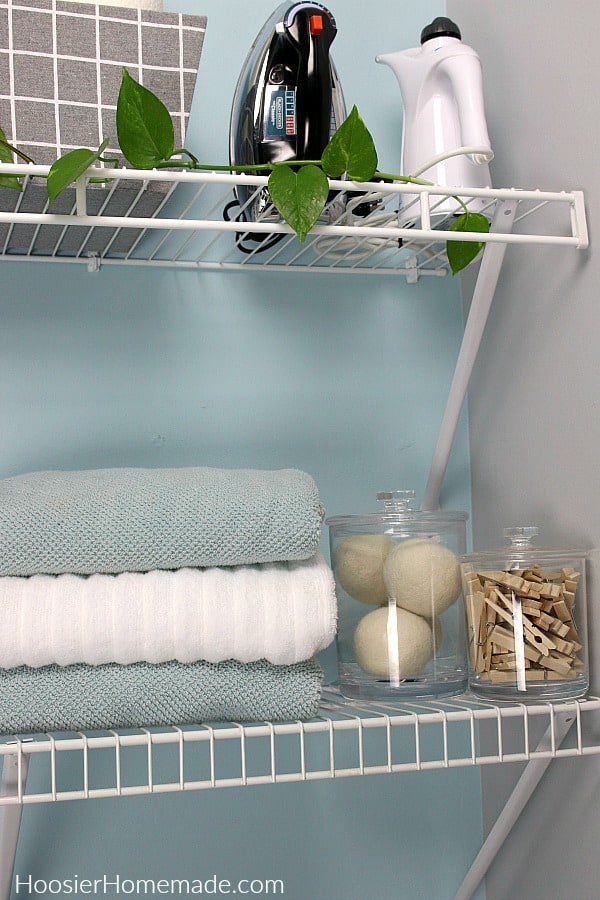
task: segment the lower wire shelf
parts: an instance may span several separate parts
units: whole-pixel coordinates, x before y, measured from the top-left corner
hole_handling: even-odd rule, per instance
[[[388,703],[345,701],[334,688],[325,690],[318,715],[312,720],[280,723],[260,722],[249,724],[225,723],[85,733],[62,733],[4,738],[0,744],[0,754],[13,760],[15,790],[0,797],[0,805],[9,805],[295,782],[470,766],[548,758],[585,756],[600,753],[600,698],[530,704],[507,703],[496,706],[467,695],[439,701]],[[563,722],[570,722],[568,737],[563,741]],[[539,736],[545,733],[550,739],[538,745]]]

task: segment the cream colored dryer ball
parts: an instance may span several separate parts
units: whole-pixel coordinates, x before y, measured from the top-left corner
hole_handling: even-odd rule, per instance
[[[390,678],[394,673],[390,669],[390,650],[388,642],[388,607],[386,606],[372,611],[363,617],[356,628],[354,639],[355,658],[365,673],[381,678]],[[401,678],[415,675],[421,671],[432,658],[434,652],[433,633],[429,623],[423,618],[408,611],[397,607],[391,611],[396,617],[398,656],[398,673]]]
[[[414,538],[397,544],[387,556],[384,565],[384,579],[389,595],[395,598],[397,605],[416,614],[430,618],[442,613],[457,600],[461,588],[460,569],[458,560],[455,554],[445,546],[430,539]]]
[[[393,540],[383,535],[372,534],[368,535],[352,535],[345,538],[337,547],[334,552],[333,568],[338,582],[349,595],[360,602],[373,605],[379,605],[387,602],[388,596],[383,576],[385,559],[394,545]]]

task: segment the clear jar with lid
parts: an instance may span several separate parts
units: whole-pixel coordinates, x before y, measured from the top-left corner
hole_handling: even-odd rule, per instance
[[[574,549],[536,548],[533,542],[538,533],[536,526],[518,526],[504,529],[509,545],[505,549],[469,554],[461,559],[461,568],[469,647],[469,688],[478,696],[492,700],[517,700],[523,702],[539,700],[558,700],[583,697],[589,688],[586,601],[586,552]]]
[[[339,610],[337,645],[339,681],[342,694],[350,699],[430,698],[461,693],[466,689],[468,673],[464,609],[462,603],[459,556],[466,551],[466,513],[455,511],[426,512],[414,508],[414,491],[393,491],[376,494],[383,508],[374,514],[328,517],[332,567],[335,576]]]

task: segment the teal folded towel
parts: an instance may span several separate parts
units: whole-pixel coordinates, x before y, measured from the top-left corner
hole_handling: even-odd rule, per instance
[[[297,665],[278,666],[262,661],[247,664],[231,661],[216,664],[204,662],[185,664],[173,662],[158,664],[139,663],[122,666],[115,664],[97,666],[77,665],[62,667],[54,665],[36,669],[21,667],[3,671],[0,675],[0,735],[27,734],[52,731],[71,731],[192,724],[214,721],[278,721],[306,719],[317,714],[324,673],[314,658]]]
[[[0,480],[0,575],[115,573],[187,567],[225,566],[308,559],[318,548],[323,512],[315,482],[307,473],[293,469],[268,471],[190,467],[146,469],[132,468],[35,472]]]

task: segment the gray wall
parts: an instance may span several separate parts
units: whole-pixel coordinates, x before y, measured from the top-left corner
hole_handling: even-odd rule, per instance
[[[447,13],[460,24],[464,39],[478,50],[484,69],[488,123],[496,155],[492,170],[495,185],[554,190],[584,189],[593,249],[583,252],[542,248],[509,248],[471,388],[469,405],[472,472],[473,538],[476,549],[500,545],[503,526],[527,521],[541,525],[544,544],[600,547],[598,464],[600,454],[599,355],[600,313],[597,306],[600,260],[593,248],[600,187],[600,169],[598,165],[599,62],[597,48],[600,6],[591,0],[503,0],[502,4],[472,0],[448,0]],[[487,900],[508,898],[598,900],[600,865],[597,847],[600,824],[600,770],[597,759],[555,761],[487,877]],[[489,829],[519,773],[515,766],[493,766],[483,773],[485,825]],[[592,580],[590,598],[592,648],[599,648],[598,595]],[[597,694],[600,669],[597,649],[592,655],[593,685]]]

